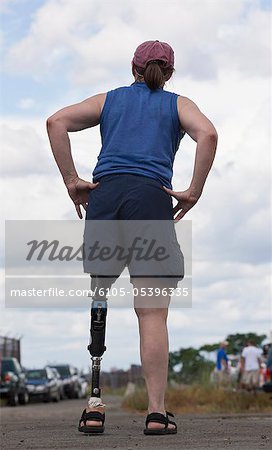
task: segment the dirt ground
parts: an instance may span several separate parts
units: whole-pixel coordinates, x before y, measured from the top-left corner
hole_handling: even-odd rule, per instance
[[[190,450],[199,449],[244,449],[251,450],[271,448],[272,442],[271,430],[272,421],[270,417],[264,414],[251,415],[216,415],[212,414],[194,415],[174,415],[178,426],[178,431],[177,435],[159,436],[145,436],[143,432],[145,415],[129,413],[120,409],[121,397],[111,396],[102,397],[107,405],[106,410],[105,432],[101,435],[86,436],[76,430],[80,415],[85,406],[85,400],[66,400],[56,404],[32,403],[26,406],[10,407],[6,406],[1,408],[1,449],[101,449],[105,450],[120,449],[132,450],[145,449],[161,449],[165,450],[178,449]]]

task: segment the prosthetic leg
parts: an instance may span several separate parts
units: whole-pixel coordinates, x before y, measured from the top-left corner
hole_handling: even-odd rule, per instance
[[[100,377],[100,371],[102,356],[106,349],[105,342],[106,321],[107,311],[107,302],[106,293],[110,283],[110,279],[104,278],[100,278],[97,276],[92,276],[91,290],[94,294],[92,297],[91,311],[90,340],[89,344],[87,348],[91,356],[92,364],[92,387],[91,396],[88,402],[89,407],[105,406],[102,402],[101,398]]]
[[[92,364],[92,389],[91,396],[88,401],[88,405],[89,409],[106,406],[101,399],[100,376],[100,365],[104,351],[106,350],[105,343],[106,318],[107,312],[107,301],[106,294],[107,290],[112,283],[110,278],[103,278],[92,275],[91,285],[92,297],[91,311],[90,340],[87,348],[91,356]],[[78,430],[84,434],[103,433],[104,429],[105,413],[103,413],[98,410],[88,411],[84,409],[78,425]],[[89,421],[101,422],[100,425],[87,425],[88,420]]]

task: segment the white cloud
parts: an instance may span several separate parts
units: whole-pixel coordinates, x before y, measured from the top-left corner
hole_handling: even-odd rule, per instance
[[[21,117],[7,117],[0,118],[0,129],[1,137],[3,142],[2,151],[1,171],[4,176],[14,177],[29,176],[32,174],[49,175],[56,176],[58,172],[50,147],[50,145],[46,130],[46,117],[42,118],[34,117],[27,118]],[[84,175],[90,175],[91,169],[96,165],[97,156],[101,146],[98,127],[95,129],[82,131],[81,133],[71,133],[70,136],[73,154],[79,168]]]
[[[240,71],[244,72],[245,75],[250,76],[258,75],[269,76],[271,73],[271,67],[269,55],[271,49],[270,38],[271,16],[271,12],[251,8],[247,16],[240,20],[236,25],[232,24],[227,25],[221,29],[220,38],[225,47],[225,51],[218,54],[220,64],[226,68],[230,66],[236,67]]]
[[[100,2],[96,0],[80,0],[75,3],[73,0],[49,0],[35,12],[28,34],[10,48],[7,54],[6,67],[11,72],[25,73],[38,79],[55,75],[56,70],[62,72],[65,78],[67,73],[71,80],[84,85],[95,84],[97,88],[108,83],[109,78],[118,80],[122,79],[124,71],[128,71],[135,47],[142,41],[157,38],[168,41],[172,44],[176,52],[177,70],[184,74],[199,79],[203,78],[214,79],[217,75],[219,69],[236,69],[248,74],[267,76],[269,72],[269,11],[260,10],[254,1],[232,0],[210,1],[188,0],[181,2],[174,0],[169,3],[139,0],[136,4],[131,1]]]
[[[48,173],[52,165],[49,157],[49,153],[46,149],[44,138],[35,128],[34,123],[21,127],[18,123],[16,124],[3,123],[1,126],[1,134],[3,141],[1,168],[2,173],[12,177],[20,175],[28,176],[32,173]]]
[[[136,45],[147,39],[160,39],[172,43],[176,54],[176,73],[168,85],[168,89],[193,99],[214,123],[219,133],[219,146],[214,166],[199,204],[186,216],[193,220],[194,239],[193,270],[193,309],[169,310],[169,327],[171,350],[190,345],[197,346],[222,340],[228,333],[255,331],[259,333],[268,332],[269,324],[268,312],[271,289],[267,259],[267,239],[271,207],[269,203],[270,151],[270,105],[267,99],[268,85],[266,56],[268,41],[266,32],[270,11],[259,11],[257,2],[237,0],[205,1],[194,0],[163,2],[104,2],[81,0],[47,1],[34,15],[30,29],[25,31],[24,36],[8,50],[5,64],[8,71],[41,80],[54,79],[56,84],[69,81],[67,93],[60,100],[54,89],[47,94],[51,97],[51,112],[77,100],[81,87],[93,93],[131,82],[130,61]],[[3,213],[7,219],[76,219],[75,212],[52,157],[45,128],[45,117],[33,117],[26,119],[23,115],[19,117],[5,117],[2,121],[2,135],[5,141],[2,165],[4,176],[1,187]],[[70,361],[86,367],[89,360],[86,348],[89,330],[89,313],[85,311],[50,311],[3,309],[2,330],[23,335],[23,361],[28,365],[41,365],[47,361]],[[103,368],[115,365],[129,366],[130,362],[139,362],[137,319],[133,310],[117,310],[110,305],[107,330],[107,351],[103,360]],[[70,135],[74,157],[81,176],[90,179],[100,147],[99,128]],[[175,164],[174,188],[182,190],[188,187],[194,159],[195,144],[187,136],[182,142]],[[29,97],[21,96],[17,103],[23,108],[38,105],[34,95],[30,92]]]

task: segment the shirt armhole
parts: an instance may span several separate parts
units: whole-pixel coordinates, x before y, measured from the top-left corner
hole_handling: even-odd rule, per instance
[[[103,121],[104,117],[106,113],[107,108],[110,98],[109,99],[110,95],[109,96],[110,92],[110,91],[106,93],[106,95],[104,103],[100,116],[100,125]]]
[[[177,120],[178,120],[179,130],[181,134],[181,139],[183,138],[186,133],[185,130],[182,129],[179,119],[178,108],[178,98],[181,97],[180,95],[176,94],[175,108],[176,112]]]

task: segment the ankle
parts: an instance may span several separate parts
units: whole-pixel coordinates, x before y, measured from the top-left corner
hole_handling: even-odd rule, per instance
[[[165,417],[166,415],[166,410],[162,408],[148,408],[148,414],[155,413],[159,413],[164,415]]]

